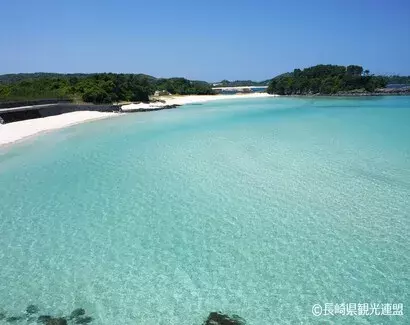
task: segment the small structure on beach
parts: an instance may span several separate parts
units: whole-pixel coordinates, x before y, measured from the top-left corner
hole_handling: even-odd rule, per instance
[[[172,94],[170,93],[166,90],[156,90],[154,94],[154,96],[168,96]]]
[[[23,103],[19,102],[3,103],[0,104],[0,124],[15,122],[24,120],[40,118],[58,115],[71,112],[82,111],[112,112],[120,112],[120,106],[111,104],[99,104],[101,105],[86,103],[77,104],[66,101],[60,101],[56,100],[46,103],[42,103],[42,101],[36,101]]]

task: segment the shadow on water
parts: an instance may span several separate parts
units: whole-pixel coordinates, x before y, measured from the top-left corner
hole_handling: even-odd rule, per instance
[[[93,320],[92,316],[86,316],[86,311],[82,308],[78,308],[74,310],[68,316],[60,316],[44,315],[40,314],[40,309],[35,305],[28,305],[25,312],[19,315],[9,315],[8,313],[0,311],[0,324],[30,324],[59,325],[90,324]],[[230,316],[222,313],[223,312],[211,312],[202,324],[203,325],[244,325],[246,324],[245,320],[237,315]]]
[[[86,316],[86,311],[82,308],[75,309],[70,315],[64,316],[54,316],[50,315],[40,314],[40,309],[35,305],[30,305],[26,308],[25,312],[19,315],[10,315],[5,312],[0,312],[0,324],[4,323],[15,324],[31,324],[38,323],[36,324],[55,325],[82,324],[90,324],[93,320],[92,316]]]

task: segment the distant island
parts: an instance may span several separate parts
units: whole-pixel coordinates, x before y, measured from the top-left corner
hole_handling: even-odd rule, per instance
[[[223,80],[219,82],[213,83],[214,88],[215,87],[238,87],[255,86],[253,87],[262,86],[268,86],[270,81],[272,81],[269,79],[267,80],[262,81],[242,80],[234,80],[236,81]]]
[[[400,90],[384,90],[387,84],[397,80],[404,81],[410,78],[394,76],[388,77],[371,75],[369,70],[364,70],[363,67],[356,65],[343,66],[335,65],[317,65],[302,70],[296,69],[292,72],[279,75],[271,80],[268,87],[267,92],[271,94],[288,95],[338,95],[342,96],[351,95],[355,95],[400,93]],[[408,93],[408,89],[401,92]]]

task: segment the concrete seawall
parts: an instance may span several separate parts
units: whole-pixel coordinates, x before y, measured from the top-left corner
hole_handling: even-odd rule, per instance
[[[120,106],[110,104],[108,105],[79,104],[75,104],[69,103],[63,102],[65,103],[60,103],[41,105],[26,106],[20,107],[4,108],[0,109],[0,123],[8,123],[30,119],[59,115],[61,114],[79,111],[87,111],[110,112],[118,112],[121,110]]]

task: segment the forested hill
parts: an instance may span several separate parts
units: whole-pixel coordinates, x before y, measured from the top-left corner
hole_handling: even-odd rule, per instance
[[[148,101],[150,96],[156,91],[164,91],[174,94],[188,95],[189,94],[213,94],[211,85],[206,82],[200,81],[193,81],[182,78],[156,78],[148,75],[140,74],[116,74],[112,73],[86,74],[65,74],[43,73],[34,73],[32,74],[9,74],[0,76],[0,102],[17,101],[26,101],[44,99],[65,99],[96,103],[110,103],[122,101]]]
[[[223,80],[220,82],[212,84],[217,87],[232,87],[251,86],[268,86],[270,80],[259,81],[245,80],[239,80],[231,81],[227,80]]]
[[[75,74],[70,74],[50,73],[38,72],[36,73],[26,73],[8,74],[0,75],[0,83],[7,84],[18,82],[24,80],[30,79],[49,78],[58,78],[63,76],[72,77],[77,77],[79,78],[86,77],[90,74],[79,73]]]
[[[347,92],[355,90],[361,90],[364,92],[373,92],[378,88],[382,88],[386,86],[387,81],[385,77],[371,75],[369,70],[364,70],[361,66],[353,65],[348,66],[328,65],[318,65],[301,70],[296,68],[293,72],[286,73],[273,78],[269,84],[267,93],[285,95],[291,95],[336,94],[340,92]]]

